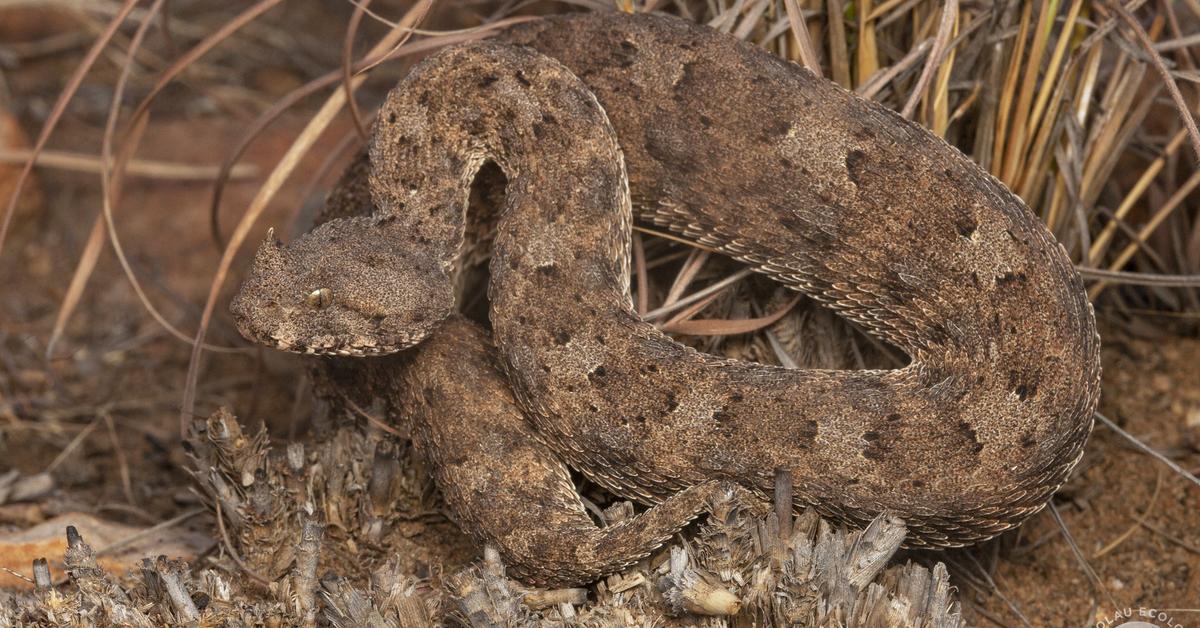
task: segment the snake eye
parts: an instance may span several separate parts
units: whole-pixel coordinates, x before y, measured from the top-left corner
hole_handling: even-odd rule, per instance
[[[332,303],[332,291],[328,288],[318,288],[309,293],[306,298],[306,302],[309,307],[313,309],[323,309]]]

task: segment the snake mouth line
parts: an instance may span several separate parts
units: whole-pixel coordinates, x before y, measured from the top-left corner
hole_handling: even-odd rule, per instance
[[[396,350],[376,347],[344,347],[340,348],[324,347],[306,347],[301,351],[297,351],[309,355],[335,356],[352,357],[375,357],[387,355],[396,352]]]
[[[367,357],[378,357],[400,352],[408,343],[403,339],[389,343],[356,344],[336,341],[324,342],[299,342],[284,340],[275,333],[246,328],[239,328],[239,332],[245,337],[253,339],[257,343],[274,349],[291,353],[318,356]]]
[[[275,348],[295,353],[320,356],[365,357],[376,357],[388,355],[402,350],[395,345],[355,345],[339,343],[321,344],[308,344],[288,345],[274,338],[270,338],[265,341],[266,344],[274,344]]]

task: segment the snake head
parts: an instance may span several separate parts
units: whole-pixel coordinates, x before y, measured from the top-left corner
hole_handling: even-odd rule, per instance
[[[420,343],[454,309],[452,286],[438,259],[406,253],[405,238],[394,225],[372,217],[356,217],[331,220],[285,246],[270,233],[258,250],[248,275],[230,306],[239,330],[246,338],[289,352],[326,355],[371,356],[393,353]]]

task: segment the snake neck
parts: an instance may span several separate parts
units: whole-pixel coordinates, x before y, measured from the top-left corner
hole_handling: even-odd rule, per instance
[[[378,128],[371,147],[371,194],[386,226],[425,257],[438,260],[449,276],[457,264],[464,239],[470,185],[485,162],[495,162],[507,179],[505,206],[497,228],[496,247],[490,285],[491,297],[505,299],[562,298],[563,277],[577,285],[578,293],[625,314],[632,311],[629,290],[629,237],[632,218],[623,158],[607,116],[587,87],[560,63],[527,49],[487,43],[450,49],[424,62],[390,95],[379,116]],[[614,315],[591,308],[588,316]]]

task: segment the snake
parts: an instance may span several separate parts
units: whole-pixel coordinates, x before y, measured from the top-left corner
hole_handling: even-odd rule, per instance
[[[493,40],[450,47],[418,63],[389,95],[378,113],[369,147],[369,214],[335,218],[285,245],[270,237],[260,246],[231,309],[243,336],[295,353],[364,357],[398,353],[438,334],[455,308],[451,278],[462,254],[471,182],[486,163],[502,171],[506,183],[489,265],[489,314],[496,353],[515,400],[540,441],[588,479],[627,499],[651,505],[705,482],[724,481],[768,494],[780,470],[792,473],[795,505],[856,526],[885,511],[905,520],[910,547],[959,547],[992,538],[1041,510],[1078,462],[1091,429],[1100,389],[1099,336],[1082,281],[1063,247],[1019,197],[956,149],[909,119],[731,35],[665,15],[606,13],[561,15],[514,27]],[[637,316],[630,293],[630,245],[635,210],[639,219],[722,253],[839,313],[909,356],[906,366],[883,370],[790,369],[705,355],[678,342]]]
[[[732,484],[715,481],[689,487],[645,511],[614,520],[606,515],[599,526],[582,501],[567,464],[537,436],[514,397],[487,330],[461,314],[452,314],[425,340],[409,350],[377,358],[346,357],[317,359],[309,365],[315,395],[332,408],[380,402],[389,420],[407,428],[419,458],[423,458],[451,518],[480,547],[492,547],[502,556],[505,574],[529,585],[556,588],[582,585],[623,570],[649,556],[689,523],[717,503],[727,503],[739,490]],[[347,166],[314,219],[316,225],[344,217],[369,215],[373,208],[367,178],[371,164],[364,150]],[[466,238],[468,250],[485,249],[491,221],[485,217]],[[493,193],[472,208],[479,213],[488,212],[496,200]],[[468,254],[455,270],[461,277],[476,258]],[[454,291],[460,298],[467,287],[459,280]]]

